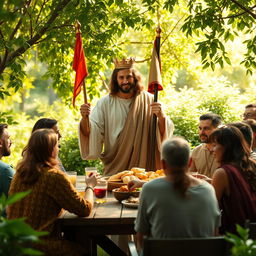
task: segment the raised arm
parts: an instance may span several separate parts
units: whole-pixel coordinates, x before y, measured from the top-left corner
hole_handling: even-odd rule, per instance
[[[80,109],[80,113],[82,117],[80,124],[80,128],[83,135],[87,137],[88,137],[90,133],[88,131],[86,127],[87,125],[87,120],[89,117],[91,111],[90,106],[90,104],[88,103],[83,103],[85,104],[81,105]]]

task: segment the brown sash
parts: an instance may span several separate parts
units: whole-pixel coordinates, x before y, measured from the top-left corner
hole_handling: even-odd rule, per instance
[[[150,109],[150,104],[154,101],[146,92],[143,91],[135,97],[128,115],[125,125],[116,142],[114,146],[112,151],[107,153],[103,152],[100,157],[104,165],[104,175],[112,175],[121,171],[129,169],[133,167],[147,168],[148,159],[151,148],[149,147],[151,130],[152,117]],[[156,168],[160,168],[160,155],[157,145],[155,149],[156,153]]]

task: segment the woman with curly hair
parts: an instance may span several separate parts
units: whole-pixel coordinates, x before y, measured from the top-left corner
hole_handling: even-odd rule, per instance
[[[256,162],[250,158],[250,149],[243,136],[240,130],[232,125],[228,125],[215,131],[211,134],[210,139],[213,144],[213,152],[216,159],[220,164],[220,168],[216,170],[213,176],[212,185],[214,186],[219,204],[222,211],[222,225],[220,229],[220,233],[224,234],[226,231],[234,233],[236,232],[236,223],[244,227],[246,220],[252,221],[256,221]]]

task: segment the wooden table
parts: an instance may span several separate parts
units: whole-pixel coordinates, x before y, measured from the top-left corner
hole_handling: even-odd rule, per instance
[[[114,198],[111,192],[108,192],[107,202],[102,204],[95,204],[90,216],[86,217],[79,217],[66,211],[58,220],[58,223],[61,231],[68,235],[68,238],[73,238],[73,240],[81,243],[81,240],[86,237],[91,239],[91,247],[92,255],[97,255],[97,245],[101,246],[109,255],[126,255],[123,251],[110,240],[107,236],[108,235],[134,234],[134,222],[137,215],[137,209],[125,207]],[[78,190],[82,187],[82,182],[78,183]],[[83,179],[81,176],[79,179]]]

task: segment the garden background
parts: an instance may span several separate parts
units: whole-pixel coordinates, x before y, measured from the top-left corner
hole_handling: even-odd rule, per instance
[[[82,174],[85,166],[101,166],[99,161],[81,161],[78,145],[77,130],[80,117],[79,107],[82,102],[82,95],[77,98],[76,109],[72,107],[71,100],[75,74],[72,68],[73,53],[75,41],[75,30],[73,26],[77,18],[80,22],[89,73],[86,81],[90,104],[94,106],[99,98],[107,94],[107,86],[114,66],[112,62],[114,57],[134,56],[138,62],[135,66],[143,76],[143,82],[146,89],[152,48],[157,25],[161,24],[162,32],[161,59],[164,91],[159,92],[159,99],[164,105],[164,109],[175,125],[175,134],[183,136],[190,142],[192,148],[199,143],[197,133],[198,119],[201,114],[211,112],[221,115],[225,123],[236,121],[240,121],[245,105],[249,103],[256,103],[256,79],[255,74],[256,62],[255,3],[251,1],[215,1],[188,1],[168,0],[162,1],[88,0],[84,1],[62,0],[29,0],[25,1],[9,0],[0,3],[0,101],[1,111],[0,122],[8,123],[13,143],[11,156],[4,160],[15,167],[27,142],[34,124],[40,118],[45,117],[57,119],[62,136],[60,154],[61,161],[67,170],[75,170]]]

